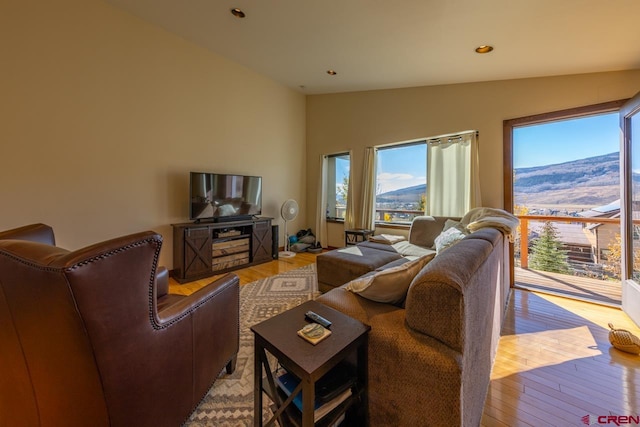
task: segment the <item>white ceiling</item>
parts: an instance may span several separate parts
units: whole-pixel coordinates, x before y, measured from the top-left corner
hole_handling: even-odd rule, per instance
[[[106,0],[112,4],[285,85],[307,94],[328,93],[432,85],[633,69],[640,69],[640,0],[301,0]],[[482,44],[494,45],[495,51],[484,55],[476,54],[473,49]],[[236,7],[246,12],[246,18],[238,19],[229,12]],[[330,68],[339,73],[332,77],[325,72]]]

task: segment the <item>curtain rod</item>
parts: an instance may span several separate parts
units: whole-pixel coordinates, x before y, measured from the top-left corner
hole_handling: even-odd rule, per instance
[[[470,134],[475,134],[477,137],[479,134],[479,132],[475,130],[469,130],[471,131],[466,131],[458,133],[450,134],[446,134],[433,137],[427,138],[426,143],[429,144],[452,143],[460,142],[463,136]]]

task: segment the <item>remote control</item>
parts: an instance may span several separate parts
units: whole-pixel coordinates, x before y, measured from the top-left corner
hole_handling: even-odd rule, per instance
[[[323,317],[312,311],[308,311],[305,315],[306,318],[312,321],[321,325],[326,328],[331,328],[329,327],[333,324],[331,322]]]

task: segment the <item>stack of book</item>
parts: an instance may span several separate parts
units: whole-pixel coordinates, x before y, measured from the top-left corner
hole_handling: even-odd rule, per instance
[[[355,383],[355,377],[347,366],[339,364],[319,380],[316,384],[315,391],[316,397],[315,401],[314,422],[317,422],[329,413],[352,395],[352,387]],[[276,383],[286,396],[290,396],[300,382],[296,376],[285,371],[276,377]],[[294,397],[292,402],[299,411],[302,412],[302,391]],[[337,425],[345,417],[340,417],[333,425]]]

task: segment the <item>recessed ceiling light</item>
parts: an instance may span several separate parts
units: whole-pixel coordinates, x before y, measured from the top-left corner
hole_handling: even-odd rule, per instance
[[[334,70],[331,69],[326,71],[327,73],[328,74],[333,76],[338,74],[337,73],[335,70]]]
[[[488,53],[492,51],[493,51],[494,48],[492,46],[488,45],[482,45],[478,47],[475,50],[477,53],[482,54]]]
[[[241,9],[237,8],[233,8],[232,10],[231,8],[231,12],[235,17],[240,18],[244,18],[246,15]]]

